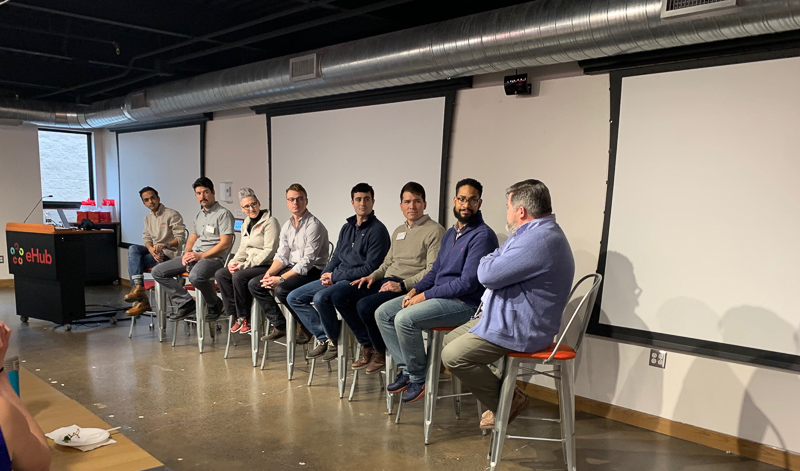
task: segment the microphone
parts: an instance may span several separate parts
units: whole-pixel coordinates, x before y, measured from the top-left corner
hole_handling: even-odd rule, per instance
[[[44,196],[35,204],[33,208],[29,214],[25,219],[23,223],[26,223],[34,211],[43,200],[45,198],[50,198],[54,196],[52,195],[48,195]]]

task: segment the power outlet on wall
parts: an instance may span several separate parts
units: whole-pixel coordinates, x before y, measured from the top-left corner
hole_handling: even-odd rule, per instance
[[[0,263],[4,263],[4,256],[0,256]]]
[[[651,349],[649,360],[649,365],[654,367],[661,368],[666,368],[667,351]]]

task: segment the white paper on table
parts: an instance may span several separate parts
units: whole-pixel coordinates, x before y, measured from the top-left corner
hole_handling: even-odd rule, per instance
[[[62,427],[51,432],[45,434],[45,436],[55,441],[59,438],[70,434],[80,427],[76,425],[66,427]],[[93,444],[78,446],[70,446],[73,448],[83,451],[89,451],[103,446],[112,444],[117,442],[110,438],[105,441]]]

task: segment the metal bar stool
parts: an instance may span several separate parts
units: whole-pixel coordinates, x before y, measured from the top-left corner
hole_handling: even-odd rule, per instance
[[[430,443],[430,437],[435,414],[435,408],[437,399],[453,398],[453,405],[456,418],[460,419],[461,407],[461,397],[472,393],[462,393],[460,380],[455,375],[451,375],[452,394],[448,395],[438,396],[438,386],[440,375],[441,356],[443,348],[443,339],[446,334],[459,326],[438,327],[427,330],[427,367],[424,404],[424,440],[426,445]],[[395,423],[399,424],[403,405],[400,399]]]
[[[254,367],[258,366],[258,355],[260,336],[259,326],[262,325],[263,314],[258,302],[252,299],[250,313],[250,317],[251,331],[245,334],[250,336],[251,354],[253,365]],[[228,333],[224,358],[227,359],[233,333],[229,328]],[[232,341],[235,347],[237,344],[235,340]]]
[[[293,377],[294,365],[296,357],[296,339],[297,325],[295,320],[287,308],[276,298],[275,300],[282,314],[286,320],[286,343],[274,339],[273,342],[286,347],[286,360],[288,380],[292,381]],[[265,364],[268,353],[268,347],[269,341],[265,341],[261,364],[261,370],[265,369]],[[269,332],[271,322],[267,318],[265,322],[264,332]],[[305,352],[305,344],[304,349]]]
[[[575,431],[574,362],[588,324],[602,277],[598,274],[590,274],[580,279],[573,288],[568,298],[569,300],[582,283],[587,280],[593,280],[589,290],[581,299],[556,342],[546,349],[531,353],[516,352],[505,355],[499,406],[495,416],[495,426],[492,432],[492,440],[489,455],[490,469],[494,471],[500,461],[505,438],[511,438],[542,441],[561,442],[568,471],[575,471],[576,465]],[[534,420],[556,421],[561,423],[561,438],[549,438],[506,435],[511,405],[518,375],[521,368],[520,364],[523,360],[538,365],[552,364],[553,370],[544,371],[528,369],[527,374],[542,374],[555,380],[559,401],[560,419],[530,418]],[[573,323],[577,326],[574,330],[578,330],[574,348],[563,342]],[[584,316],[580,322],[573,322],[582,312]]]
[[[154,329],[155,325],[153,321],[153,316],[155,316],[158,327],[158,341],[162,342],[166,334],[166,313],[167,299],[166,294],[161,285],[153,280],[144,280],[144,286],[148,293],[151,305],[155,305],[155,310],[145,312],[151,317],[149,326],[150,330]],[[131,324],[129,332],[129,338],[132,338],[134,327],[140,316],[133,316],[131,319]],[[152,268],[145,269],[145,273],[152,273]],[[155,295],[155,302],[153,301],[153,294]]]
[[[205,319],[207,312],[207,307],[206,302],[202,294],[197,292],[194,286],[189,283],[184,286],[187,291],[195,292],[196,310],[194,319],[190,318],[175,321],[176,323],[182,321],[188,325],[194,323],[196,327],[199,351],[202,355],[204,351],[205,327],[207,322]],[[227,320],[228,324],[228,329],[232,328],[234,316],[232,314],[225,317],[221,317],[209,324],[209,336],[215,341],[215,332],[218,328],[218,324]],[[172,346],[176,346],[177,336],[177,325],[173,332],[173,337]],[[181,275],[185,278],[188,278],[189,274],[185,272]],[[227,357],[228,352],[226,347],[225,357]]]
[[[359,370],[353,370],[353,378],[352,382],[349,396],[348,401],[352,402],[354,395],[357,382],[359,374]],[[384,378],[387,375],[388,367],[385,367],[384,370],[380,371],[378,376],[379,378],[381,389],[385,391],[385,383]],[[354,358],[359,358],[361,353],[362,347],[359,343],[353,357]],[[389,407],[389,412],[391,415],[391,407]]]
[[[337,377],[339,396],[340,399],[344,397],[344,393],[346,389],[347,367],[348,360],[352,355],[347,355],[353,351],[350,344],[354,337],[349,327],[337,312],[340,324],[340,332],[337,344]],[[311,386],[315,369],[316,357],[311,362],[308,382],[308,386]],[[328,366],[328,372],[332,371],[331,369],[330,362],[327,362]]]

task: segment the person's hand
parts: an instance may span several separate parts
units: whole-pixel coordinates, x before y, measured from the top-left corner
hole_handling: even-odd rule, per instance
[[[202,257],[198,253],[194,252],[187,252],[187,253],[183,255],[182,260],[183,264],[186,265],[190,263],[199,261]]]
[[[261,280],[261,286],[268,289],[273,289],[281,283],[279,276],[268,276],[264,275],[266,276]]]
[[[240,262],[232,262],[228,265],[228,269],[231,274],[235,273],[235,272],[239,271],[239,268]]]
[[[163,253],[163,249],[166,247],[162,244],[158,244],[153,247],[153,251],[158,254],[159,254]]]
[[[407,294],[403,297],[402,308],[405,308],[409,300],[413,298],[416,294],[416,290],[412,288]]]
[[[5,358],[9,345],[11,330],[4,322],[0,322],[0,366]]]
[[[330,272],[326,272],[325,274],[324,272],[320,278],[320,282],[321,281],[323,286],[327,287],[332,285],[332,276],[331,278],[332,273]]]
[[[393,292],[398,293],[402,292],[402,290],[399,282],[391,281],[387,281],[380,287],[379,292]]]
[[[425,301],[425,296],[424,292],[415,295],[410,298],[408,294],[404,299],[402,308],[406,308],[412,306],[421,302]]]
[[[371,276],[365,276],[363,277],[358,279],[351,282],[351,286],[356,286],[360,289],[364,283],[367,283],[367,288],[370,288],[371,286],[374,282],[374,278]]]

